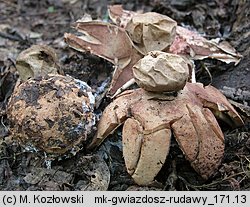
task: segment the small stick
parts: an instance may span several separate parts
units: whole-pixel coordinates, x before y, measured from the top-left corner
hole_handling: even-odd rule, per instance
[[[126,89],[135,83],[135,79],[133,78],[132,78],[119,88],[111,98],[113,99],[115,97]]]

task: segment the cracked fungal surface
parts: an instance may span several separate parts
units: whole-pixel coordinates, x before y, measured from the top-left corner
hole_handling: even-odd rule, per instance
[[[51,74],[46,76],[28,80],[16,86],[8,104],[8,118],[11,123],[13,138],[19,140],[20,142],[26,149],[41,150],[52,156],[57,156],[69,152],[73,153],[77,151],[82,143],[86,141],[87,135],[91,132],[92,128],[95,124],[95,116],[93,112],[94,104],[94,97],[91,92],[91,88],[85,83],[68,76],[54,75]]]
[[[243,123],[240,117],[227,100],[218,90],[211,86],[202,87],[204,85],[197,83],[187,83],[183,90],[179,91],[176,96],[172,95],[160,94],[148,92],[142,89],[138,89],[126,91],[119,96],[112,103],[106,107],[98,124],[98,131],[89,148],[98,145],[121,124],[124,124],[122,133],[123,145],[123,153],[127,170],[138,185],[147,185],[152,182],[164,163],[168,154],[169,150],[172,132],[186,158],[191,164],[194,169],[205,179],[211,176],[216,170],[220,164],[224,153],[224,137],[215,117],[215,116],[229,123],[233,126],[239,126]]]

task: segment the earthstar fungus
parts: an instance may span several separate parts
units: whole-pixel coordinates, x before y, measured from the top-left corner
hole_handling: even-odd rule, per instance
[[[188,62],[183,61],[183,65],[176,65],[176,70],[170,71],[167,64],[157,65],[159,60],[143,65],[139,62],[135,67],[136,71],[141,71],[145,72],[147,78],[143,77],[137,81],[143,88],[125,91],[106,107],[98,124],[97,132],[89,148],[97,147],[108,135],[113,133],[120,125],[123,125],[122,135],[123,149],[123,154],[127,170],[137,184],[142,185],[148,185],[153,182],[155,177],[158,173],[164,164],[169,151],[172,134],[173,134],[181,150],[196,172],[206,179],[213,175],[219,166],[223,157],[224,151],[224,137],[216,118],[220,119],[233,127],[241,126],[243,122],[241,118],[221,92],[212,86],[204,86],[200,83],[193,83],[185,82],[188,76],[188,72],[184,73],[185,80],[181,82],[180,87],[176,87],[176,81],[167,81],[169,76],[174,75],[177,80],[183,78],[183,68],[188,69]],[[159,52],[165,58],[171,60],[172,56]],[[175,87],[177,96],[170,93]],[[166,79],[164,86],[162,78]],[[153,74],[149,70],[154,70]],[[146,67],[141,70],[140,67]],[[139,76],[135,75],[135,79]],[[148,89],[154,92],[147,91]]]
[[[13,138],[18,140],[27,150],[35,150],[44,152],[51,157],[57,157],[76,153],[87,139],[87,135],[91,133],[94,125],[95,125],[95,116],[93,112],[95,100],[91,92],[91,89],[86,83],[68,76],[63,76],[54,74],[50,74],[43,77],[32,78],[16,86],[8,104],[8,119],[10,120],[13,134]]]

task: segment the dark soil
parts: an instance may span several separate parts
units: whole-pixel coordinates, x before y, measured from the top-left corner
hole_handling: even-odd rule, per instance
[[[109,1],[51,0],[41,1],[35,0],[0,0],[0,119],[0,190],[128,190],[210,190],[250,190],[250,138],[249,134],[250,98],[250,25],[249,21],[250,15],[250,1],[238,0],[213,0],[207,1],[183,0],[177,1],[171,0],[157,1],[159,0],[136,1],[126,0],[122,1],[118,0]],[[197,75],[198,80],[206,84],[211,83],[222,91],[230,100],[244,119],[246,126],[236,129],[221,125],[225,138],[226,147],[224,159],[217,172],[208,180],[203,180],[191,167],[182,154],[176,143],[172,143],[169,155],[166,163],[156,178],[158,182],[151,188],[138,188],[126,172],[122,155],[121,136],[121,129],[107,139],[96,152],[80,151],[75,157],[52,161],[50,170],[47,169],[48,165],[43,153],[26,151],[11,139],[12,135],[6,112],[6,105],[18,78],[18,74],[15,67],[15,63],[17,56],[20,52],[34,44],[45,44],[55,49],[59,59],[61,68],[64,73],[85,81],[97,92],[102,83],[108,83],[111,77],[113,69],[111,64],[98,57],[88,54],[79,53],[70,48],[64,43],[63,36],[65,32],[72,32],[71,25],[86,13],[91,14],[93,18],[108,19],[107,8],[108,4],[123,4],[125,9],[136,11],[141,10],[145,12],[152,11],[167,15],[176,20],[179,25],[185,25],[200,32],[208,39],[218,37],[229,42],[244,56],[237,66],[213,60],[196,61]],[[100,113],[111,100],[103,97],[100,103],[100,107],[96,109],[96,113]],[[212,81],[207,71],[208,69],[212,75]]]

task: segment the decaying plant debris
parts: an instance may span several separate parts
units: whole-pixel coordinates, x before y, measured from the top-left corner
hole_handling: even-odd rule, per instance
[[[249,80],[247,70],[249,55],[248,51],[247,22],[247,10],[249,3],[240,1],[233,5],[229,2],[212,1],[208,4],[203,2],[183,1],[176,3],[172,1],[151,1],[147,4],[132,1],[124,6],[125,10],[119,5],[106,7],[103,3],[92,1],[85,5],[85,1],[62,1],[39,2],[39,8],[28,0],[10,3],[5,1],[0,3],[2,13],[0,27],[0,116],[0,190],[7,190],[163,190],[247,190],[249,186],[249,101],[248,93],[249,87],[244,80]],[[47,45],[54,49],[59,61],[46,52],[37,53],[45,65],[54,62],[56,70],[60,66],[59,74],[69,74],[73,77],[88,82],[97,101],[94,113],[98,121],[107,105],[112,101],[104,95],[111,77],[112,81],[107,95],[112,96],[125,89],[129,84],[133,83],[134,74],[132,69],[135,63],[145,56],[131,39],[126,30],[126,25],[137,15],[144,15],[149,12],[172,18],[174,37],[171,45],[167,46],[162,52],[173,53],[192,60],[190,67],[195,67],[198,81],[207,81],[207,72],[214,83],[228,97],[235,101],[229,100],[241,115],[246,123],[245,127],[238,128],[233,130],[219,120],[219,123],[225,137],[224,141],[225,147],[220,165],[216,167],[212,176],[207,181],[198,175],[189,164],[188,154],[175,139],[171,139],[168,156],[158,175],[153,180],[158,180],[155,187],[138,187],[127,172],[122,153],[122,135],[120,127],[94,151],[85,149],[85,140],[79,145],[82,149],[73,156],[61,156],[48,162],[48,154],[43,153],[43,149],[32,151],[25,149],[25,142],[21,145],[15,140],[15,131],[11,128],[6,107],[15,85],[19,72],[16,71],[16,62],[18,54],[35,44]],[[105,35],[109,33],[107,44],[115,43],[114,50],[105,49],[105,45],[101,45],[95,52],[105,51],[102,55],[108,54],[108,61],[114,65],[113,69],[108,62],[99,57],[86,53],[79,53],[69,48],[63,41],[63,32],[74,36],[75,31],[69,29],[71,24],[77,27],[78,23],[72,24],[86,12],[90,13],[94,20],[98,16],[105,22],[98,21],[101,29]],[[174,103],[178,93],[174,92],[162,94],[153,92],[148,102]],[[122,47],[114,41],[114,34],[118,31],[128,35],[124,38],[130,43],[128,55],[117,49]],[[81,51],[91,51],[92,43],[100,43],[104,40],[88,37],[90,42],[84,43],[87,48],[75,44],[75,48]],[[224,113],[214,113],[219,111],[213,108],[212,112],[224,120],[231,116],[238,117],[227,111],[224,105],[213,105],[220,108]],[[97,21],[92,25],[92,20],[84,18],[79,25],[93,29]],[[202,109],[206,111],[212,106],[205,100],[209,97],[202,97],[198,92],[199,101],[208,106]],[[78,34],[86,42],[86,31],[77,33],[76,38],[78,42]],[[244,57],[235,51],[226,41],[230,42]],[[107,23],[107,12],[113,23]],[[89,134],[87,140],[91,141],[93,134]],[[226,65],[220,61],[235,63]],[[124,59],[120,56],[116,58],[118,54],[123,54]],[[127,92],[115,99],[122,98]],[[156,26],[150,26],[152,32]],[[234,124],[229,118],[228,124]],[[140,28],[147,28],[142,23]],[[132,115],[129,109],[127,116]],[[114,70],[113,76],[109,73]],[[128,126],[134,123],[129,121]],[[125,130],[130,133],[134,130]],[[129,89],[138,87],[134,85]],[[227,15],[233,13],[237,15]]]
[[[21,81],[25,81],[30,78],[35,78],[49,74],[57,74],[60,70],[57,56],[55,51],[51,48],[47,46],[43,45],[33,45],[33,46],[21,52],[17,58],[16,63],[16,67],[19,74]]]

